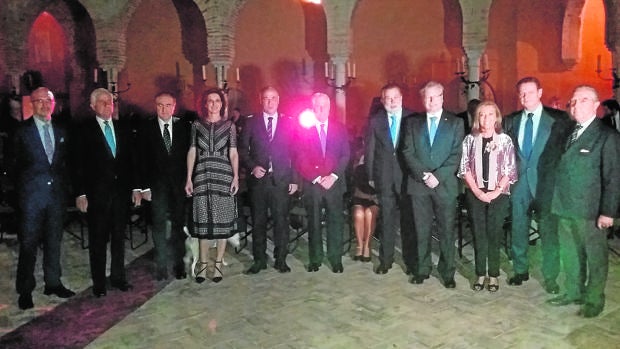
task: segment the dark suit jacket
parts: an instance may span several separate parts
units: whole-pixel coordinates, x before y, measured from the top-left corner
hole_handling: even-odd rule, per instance
[[[18,125],[14,137],[14,150],[12,164],[12,170],[19,206],[22,210],[28,210],[27,205],[43,201],[48,202],[52,200],[57,203],[64,203],[67,198],[67,155],[68,149],[67,135],[65,129],[52,121],[52,127],[54,135],[54,157],[50,165],[40,136],[33,117]]]
[[[400,194],[403,184],[403,175],[405,167],[404,161],[397,150],[401,146],[407,118],[413,114],[412,111],[403,108],[399,133],[396,146],[394,147],[390,134],[388,118],[387,112],[383,109],[370,117],[368,121],[365,138],[365,153],[364,160],[368,175],[369,180],[374,182],[376,190],[381,193],[393,190]]]
[[[338,178],[331,190],[335,190],[342,193],[346,192],[346,183],[345,172],[349,163],[350,153],[350,146],[346,129],[343,124],[330,118],[328,125],[325,157],[323,157],[319,135],[315,126],[301,129],[298,137],[299,147],[296,164],[297,169],[302,178],[307,182],[311,182],[319,176],[326,176],[332,173],[336,174]]]
[[[537,198],[539,207],[548,208],[551,200],[555,169],[560,156],[563,151],[566,138],[570,133],[574,124],[566,112],[544,106],[535,142],[529,159],[525,157],[518,141],[519,129],[523,114],[523,110],[512,113],[503,120],[504,132],[510,136],[515,147],[519,180],[512,187],[512,195],[524,195],[529,190],[531,196]]]
[[[458,191],[456,172],[460,162],[462,151],[462,142],[464,138],[463,121],[451,113],[444,110],[436,132],[434,143],[431,148],[425,112],[418,114],[407,119],[403,143],[402,152],[409,174],[407,188],[409,194],[421,193],[430,189],[423,183],[423,172],[432,172],[440,184],[435,190],[444,192],[447,196],[456,198]]]
[[[76,133],[75,156],[74,189],[76,196],[86,194],[89,205],[89,212],[94,204],[106,202],[115,195],[127,198],[129,204],[132,189],[139,189],[134,154],[134,144],[131,129],[117,120],[113,120],[116,142],[116,157],[113,156],[102,131],[95,118],[91,117],[83,123]]]
[[[553,192],[552,207],[552,213],[567,218],[580,218],[588,220],[596,220],[599,215],[617,217],[620,203],[620,178],[618,174],[620,170],[620,134],[604,125],[600,120],[595,119],[576,141],[561,156],[556,169],[556,180]]]
[[[145,189],[150,188],[152,192],[166,188],[173,188],[178,195],[185,196],[184,188],[186,180],[186,176],[187,168],[186,164],[187,154],[189,148],[190,130],[189,124],[184,120],[176,118],[172,118],[172,144],[170,153],[167,152],[157,117],[153,119],[149,120],[144,123],[138,133],[138,160],[140,172],[140,188]]]
[[[271,160],[273,171],[273,179],[276,184],[292,184],[298,182],[298,177],[293,164],[295,152],[294,150],[297,132],[295,120],[294,120],[279,113],[276,129],[271,142],[269,141],[266,128],[263,117],[263,113],[261,112],[246,118],[238,149],[241,163],[247,170],[247,173],[250,174],[253,168],[257,166],[262,166],[265,170],[269,170],[269,163]],[[253,185],[260,180],[248,174],[248,185]]]

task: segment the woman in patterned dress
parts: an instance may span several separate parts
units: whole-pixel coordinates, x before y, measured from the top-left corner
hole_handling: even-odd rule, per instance
[[[192,124],[191,137],[191,143],[187,158],[187,180],[185,189],[187,194],[193,196],[193,221],[194,225],[193,236],[200,239],[200,248],[198,268],[196,275],[196,283],[203,283],[206,279],[206,275],[209,245],[208,240],[217,239],[217,253],[212,281],[217,282],[222,281],[222,259],[225,252],[227,239],[233,235],[233,226],[236,216],[236,204],[234,195],[238,192],[238,156],[236,140],[236,130],[232,122],[224,119],[223,112],[225,110],[223,93],[218,89],[209,89],[202,94],[199,115],[199,119]]]

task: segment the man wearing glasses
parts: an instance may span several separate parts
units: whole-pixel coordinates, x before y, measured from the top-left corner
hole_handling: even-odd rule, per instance
[[[43,264],[45,286],[44,295],[56,295],[61,298],[68,298],[76,294],[61,283],[60,251],[63,228],[63,217],[67,196],[67,146],[65,129],[51,120],[55,105],[54,94],[43,86],[33,91],[31,95],[33,116],[21,124],[15,134],[13,167],[18,199],[19,215],[19,240],[20,244],[16,283],[16,289],[19,294],[18,305],[21,310],[33,308],[32,292],[36,284],[34,273],[38,246],[42,242],[44,255]]]
[[[443,109],[443,86],[438,82],[430,81],[420,91],[426,112],[407,119],[405,127],[402,152],[409,173],[407,191],[412,201],[414,225],[417,241],[418,262],[411,283],[422,284],[424,280],[429,278],[432,269],[431,246],[434,218],[440,246],[440,256],[437,268],[446,288],[455,288],[454,274],[455,270],[455,231],[458,188],[456,173],[461,157],[464,134],[463,120]]]
[[[176,105],[176,100],[171,93],[163,92],[155,96],[155,103],[157,111],[157,117],[151,120],[146,121],[138,134],[139,144],[139,161],[140,177],[143,199],[151,202],[151,208],[153,224],[153,237],[156,265],[154,277],[159,281],[167,279],[168,275],[169,259],[172,258],[172,268],[176,279],[184,279],[186,275],[185,267],[183,261],[185,235],[183,231],[184,217],[186,166],[186,160],[189,147],[189,125],[184,121],[173,116]],[[167,220],[171,225],[170,235],[167,234]]]

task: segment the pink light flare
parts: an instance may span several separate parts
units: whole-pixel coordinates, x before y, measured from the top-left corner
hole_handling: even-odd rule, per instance
[[[316,125],[317,121],[315,113],[311,110],[310,109],[306,109],[300,113],[298,119],[301,126],[307,129]]]

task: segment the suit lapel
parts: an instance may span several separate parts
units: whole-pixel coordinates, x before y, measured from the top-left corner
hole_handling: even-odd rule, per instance
[[[47,161],[47,157],[43,143],[43,139],[42,139],[34,121],[34,116],[29,119],[30,126],[29,127],[29,134],[30,132],[29,138],[32,139],[36,139],[39,141],[34,143],[36,143],[36,144],[33,149],[39,156],[39,157],[44,158],[46,162]]]
[[[521,144],[519,141],[519,136],[521,120],[523,116],[523,110],[519,112],[518,112],[517,116],[515,116],[512,120],[513,124],[512,126],[514,135],[514,139],[516,144],[516,148],[518,152],[519,157],[521,158],[525,158],[523,153],[522,151]]]
[[[533,146],[532,152],[530,155],[530,159],[537,159],[540,155],[544,149],[548,139],[550,135],[550,131],[554,121],[543,109],[543,110],[538,128],[535,142]]]
[[[394,147],[391,137],[387,112],[383,112],[383,116],[379,117],[377,121],[377,132],[379,137],[378,138],[381,142],[387,145]]]

